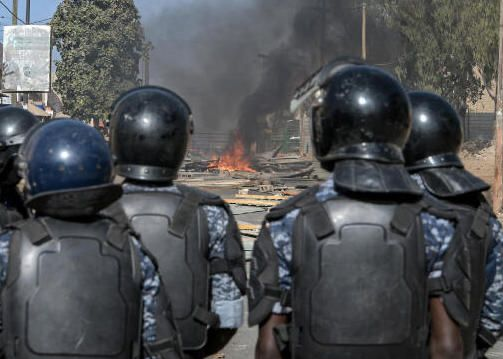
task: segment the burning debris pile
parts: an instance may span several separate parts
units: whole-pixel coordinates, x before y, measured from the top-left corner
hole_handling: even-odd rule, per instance
[[[234,140],[226,151],[220,156],[214,155],[211,162],[207,168],[209,170],[217,170],[221,172],[233,172],[237,171],[254,173],[258,171],[251,168],[251,162],[245,150],[242,138],[238,133]]]
[[[221,174],[235,178],[257,179],[290,178],[296,178],[309,177],[314,171],[313,163],[309,160],[303,160],[297,155],[290,155],[280,154],[281,146],[272,151],[259,154],[254,154],[246,149],[242,137],[239,133],[234,133],[228,147],[220,154],[213,154],[210,159],[191,160],[187,160],[182,169],[184,172],[215,173]]]

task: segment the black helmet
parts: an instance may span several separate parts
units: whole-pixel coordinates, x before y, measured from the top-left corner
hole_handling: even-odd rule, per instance
[[[463,139],[461,123],[457,113],[448,102],[441,97],[435,94],[426,92],[410,92],[409,97],[411,102],[413,119],[412,130],[408,141],[404,150],[404,156],[406,161],[406,165],[409,170],[414,170],[437,167],[446,167],[450,166],[463,167],[462,163],[457,154],[459,152]]]
[[[310,77],[299,87],[298,87],[290,104],[290,109],[292,113],[295,113],[300,106],[304,104],[308,100],[312,100],[312,95],[317,93],[320,89],[326,87],[336,73],[341,70],[344,66],[351,65],[365,65],[365,63],[360,59],[349,57],[340,57],[331,61],[323,66]]]
[[[117,174],[130,179],[160,182],[169,182],[176,178],[177,173],[185,157],[190,135],[193,130],[190,107],[182,98],[175,93],[165,88],[149,86],[134,89],[122,95],[113,105],[110,124],[111,129],[110,133],[111,147],[116,160],[116,168]]]
[[[409,100],[400,83],[387,73],[375,67],[358,65],[347,65],[340,68],[320,90],[317,95],[318,103],[313,108],[312,118],[313,142],[317,157],[324,168],[330,169],[335,161],[346,159],[367,159],[387,163],[403,163],[402,149],[406,142],[410,129],[411,121]]]
[[[29,130],[37,125],[41,122],[27,110],[10,106],[0,108],[0,183],[4,185],[15,185],[19,180],[14,164],[20,146],[23,142]]]
[[[112,184],[113,163],[111,154],[107,144],[99,132],[93,128],[84,124],[77,120],[58,120],[39,127],[30,134],[20,151],[18,165],[21,174],[26,183],[27,195],[27,205],[43,213],[64,217],[68,216],[93,214],[119,198],[122,192],[120,187]]]

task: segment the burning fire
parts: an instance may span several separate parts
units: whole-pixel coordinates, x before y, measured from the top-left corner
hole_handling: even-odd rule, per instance
[[[251,168],[251,164],[249,159],[246,153],[244,145],[241,136],[236,135],[235,140],[232,144],[222,155],[213,157],[214,163],[207,168],[212,169],[216,169],[222,171],[227,171],[231,172],[235,171],[252,172],[257,172]]]

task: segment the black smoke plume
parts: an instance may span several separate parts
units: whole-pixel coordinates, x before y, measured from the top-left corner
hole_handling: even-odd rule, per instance
[[[247,144],[252,144],[261,133],[261,124],[266,115],[287,108],[292,92],[305,78],[322,64],[335,57],[348,56],[358,57],[361,52],[361,2],[349,0],[157,0],[157,11],[149,11],[143,19],[147,37],[154,45],[151,64],[151,82],[171,88],[186,98],[194,109],[197,131],[225,131],[237,127]],[[387,30],[377,9],[369,6],[367,21],[367,50],[369,63],[387,64],[391,68],[398,49],[398,37]]]

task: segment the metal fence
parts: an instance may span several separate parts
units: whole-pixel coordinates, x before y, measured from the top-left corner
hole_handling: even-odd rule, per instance
[[[463,126],[465,141],[474,140],[492,140],[494,136],[495,114],[493,113],[472,113],[468,112],[464,120]]]
[[[230,138],[229,139],[230,134],[227,132],[212,132],[214,133],[206,132],[196,132],[192,138],[191,149],[200,152],[210,155],[217,153],[219,153],[224,150]]]
[[[264,138],[259,139],[261,146],[257,150],[261,152],[271,151],[281,145],[283,152],[299,152],[299,126],[298,121],[288,121],[282,128],[276,128]],[[196,132],[192,138],[191,149],[192,151],[206,154],[217,154],[223,151],[229,143],[234,140],[232,132]]]
[[[494,135],[495,113],[479,113],[469,112],[465,117],[463,123],[463,128],[465,141],[476,140],[492,140]],[[192,139],[192,143],[191,148],[197,152],[208,154],[213,154],[222,152],[232,138],[230,132],[196,132]],[[282,144],[284,152],[294,152],[299,150],[299,135],[298,122],[287,123],[284,128],[275,130],[268,140],[270,148],[266,150],[270,150]]]

